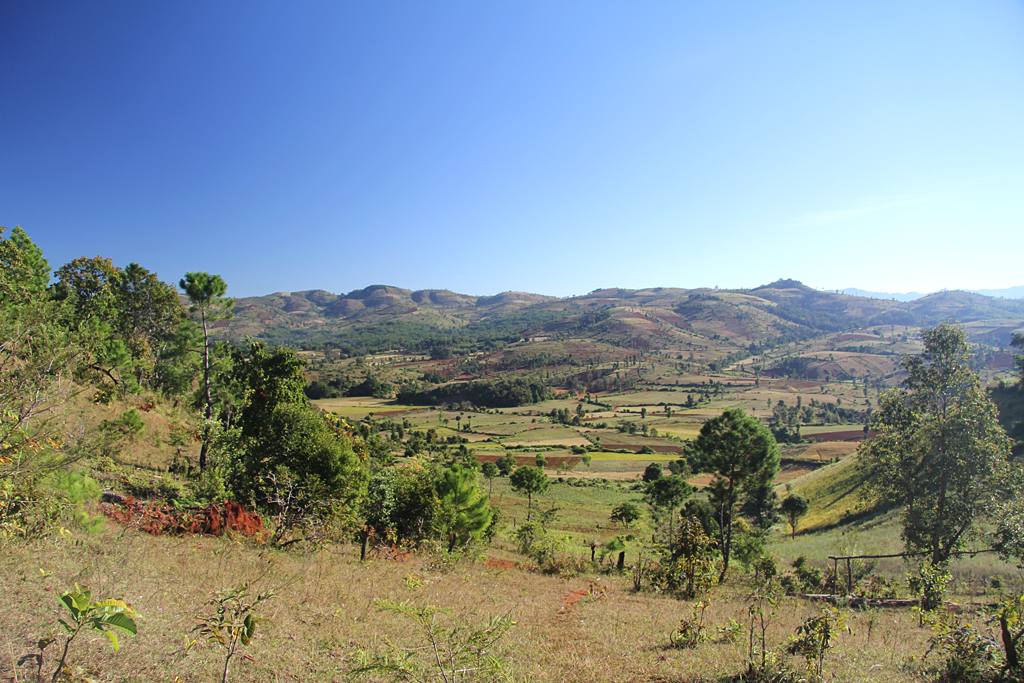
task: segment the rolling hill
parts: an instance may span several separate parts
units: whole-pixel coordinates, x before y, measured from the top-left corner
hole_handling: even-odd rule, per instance
[[[233,320],[219,323],[233,340],[248,336],[308,348],[336,347],[352,353],[377,352],[393,348],[424,351],[444,347],[467,351],[496,349],[517,341],[558,335],[590,339],[629,348],[682,353],[706,351],[721,359],[797,341],[865,328],[930,326],[950,319],[966,324],[973,335],[982,335],[987,343],[1005,347],[1013,331],[1024,328],[1024,300],[1000,299],[962,291],[937,292],[908,302],[863,297],[812,289],[795,280],[785,279],[749,290],[654,288],[635,290],[609,288],[574,297],[564,298],[509,291],[492,296],[471,296],[440,289],[415,291],[379,284],[338,296],[320,289],[238,299]]]

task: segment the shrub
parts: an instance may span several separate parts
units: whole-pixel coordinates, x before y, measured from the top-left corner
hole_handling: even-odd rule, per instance
[[[714,585],[719,563],[712,553],[715,542],[706,535],[699,521],[695,518],[683,519],[676,534],[673,546],[674,550],[657,575],[656,582],[666,590],[676,593],[681,597],[689,599],[704,593]]]

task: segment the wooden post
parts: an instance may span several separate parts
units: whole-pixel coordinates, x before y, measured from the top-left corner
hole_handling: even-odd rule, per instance
[[[625,557],[626,553],[625,551],[621,551],[618,556],[617,569],[621,571],[624,570],[625,564]]]

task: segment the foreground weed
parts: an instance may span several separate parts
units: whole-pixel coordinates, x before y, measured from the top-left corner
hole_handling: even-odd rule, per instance
[[[72,642],[84,631],[90,630],[100,632],[110,640],[114,652],[119,650],[118,632],[128,635],[135,635],[138,630],[134,620],[140,616],[125,602],[115,599],[107,599],[93,602],[88,588],[81,588],[76,584],[75,589],[66,591],[57,597],[70,614],[68,619],[58,618],[58,622],[65,632],[56,635],[52,630],[48,637],[41,639],[38,643],[39,653],[22,656],[19,662],[20,666],[35,661],[37,680],[42,680],[42,672],[44,653],[48,647],[63,638],[64,646],[60,660],[51,677],[51,683],[56,683],[61,680],[70,681],[80,677],[66,665],[68,653]]]
[[[411,603],[378,600],[374,603],[384,611],[394,612],[409,618],[415,625],[423,644],[404,646],[389,642],[390,651],[372,654],[361,652],[357,654],[361,665],[350,672],[354,675],[381,674],[394,680],[435,681],[454,683],[478,680],[512,680],[501,660],[491,654],[490,648],[506,634],[515,624],[508,614],[492,618],[481,629],[450,622],[450,611],[436,606],[415,607]]]
[[[691,649],[704,642],[710,640],[709,632],[704,621],[706,611],[711,605],[711,600],[705,600],[694,604],[692,616],[681,619],[679,628],[670,635],[670,640],[673,647]]]
[[[777,575],[777,565],[773,557],[765,556],[755,562],[756,577],[753,589],[746,599],[748,606],[748,668],[747,675],[750,680],[761,680],[775,666],[775,654],[768,649],[767,640],[767,633],[770,623],[778,617],[777,609],[781,591],[775,580]]]
[[[965,622],[961,615],[947,612],[937,614],[937,620],[932,630],[935,634],[929,641],[929,648],[926,657],[935,650],[944,656],[943,673],[943,680],[967,683],[989,679],[998,653],[998,646],[990,634],[983,633],[976,625]]]
[[[224,648],[226,654],[220,683],[226,683],[231,660],[237,653],[240,646],[248,646],[254,636],[257,624],[266,620],[255,615],[261,604],[273,597],[273,593],[257,594],[254,598],[250,593],[250,584],[244,583],[240,587],[218,592],[215,597],[205,604],[215,607],[212,613],[198,616],[199,623],[195,629],[202,636]]]
[[[817,616],[809,618],[797,628],[797,632],[788,650],[792,654],[801,655],[805,660],[809,669],[813,671],[818,680],[822,680],[824,659],[827,652],[834,647],[835,641],[841,631],[848,630],[843,613],[834,607],[826,604]]]

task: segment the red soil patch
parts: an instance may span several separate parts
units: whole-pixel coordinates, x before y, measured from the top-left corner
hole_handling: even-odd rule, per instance
[[[599,588],[594,582],[590,582],[588,587],[579,589],[568,594],[563,600],[563,604],[561,611],[566,611],[575,603],[587,597],[598,599],[603,599],[606,594],[606,590],[603,586]]]
[[[860,441],[866,438],[872,438],[878,433],[870,430],[866,436],[862,430],[844,430],[846,431],[825,432],[806,435],[806,440],[833,441]]]
[[[640,444],[619,440],[611,436],[607,436],[602,438],[601,444],[603,448],[618,450],[630,450],[634,452],[638,452],[647,446],[657,453],[684,454],[684,447],[676,444],[662,442],[650,441]]]
[[[487,568],[488,567],[506,569],[513,569],[518,568],[516,564],[510,561],[504,560],[500,560],[488,559],[486,563]]]
[[[545,454],[545,458],[547,462],[547,469],[552,469],[556,470],[561,469],[564,462],[569,470],[579,464],[582,459],[578,456],[549,456]],[[536,463],[536,454],[524,455],[512,454],[517,466],[534,466]],[[479,462],[496,462],[501,455],[488,453],[489,454],[477,454],[476,457]]]

